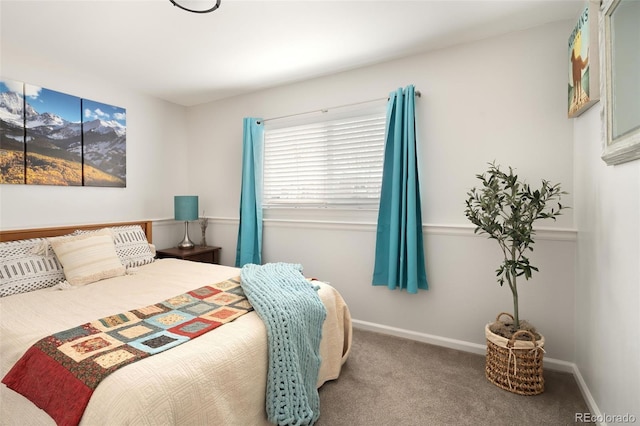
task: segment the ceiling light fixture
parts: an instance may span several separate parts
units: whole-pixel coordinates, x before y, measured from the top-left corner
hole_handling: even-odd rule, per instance
[[[179,0],[181,1],[173,0],[169,0],[173,5],[178,7],[184,10],[195,13],[207,13],[212,12],[219,8],[221,0],[216,0],[214,5],[212,7],[213,0],[207,1],[201,1]]]

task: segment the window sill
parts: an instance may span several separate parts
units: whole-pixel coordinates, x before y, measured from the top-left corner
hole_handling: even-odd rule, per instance
[[[268,220],[288,220],[311,221],[343,222],[366,223],[376,223],[378,218],[378,209],[352,208],[293,208],[270,207],[263,209],[263,219]]]

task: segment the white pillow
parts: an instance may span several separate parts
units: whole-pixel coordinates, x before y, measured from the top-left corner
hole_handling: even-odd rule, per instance
[[[126,274],[126,270],[116,254],[112,231],[106,229],[94,233],[50,238],[48,239],[58,259],[62,265],[66,280],[71,284],[77,286],[87,284],[104,279]]]
[[[0,243],[0,297],[27,292],[53,286],[64,280],[63,270],[57,258],[52,254],[39,254],[35,251],[47,241],[43,238],[4,242]],[[48,250],[46,245],[44,251]]]

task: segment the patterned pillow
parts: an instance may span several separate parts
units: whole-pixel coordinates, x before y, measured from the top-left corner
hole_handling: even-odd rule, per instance
[[[108,228],[113,232],[116,252],[122,264],[127,268],[137,267],[154,262],[154,254],[143,230],[140,225],[126,225],[124,226],[117,226]],[[84,234],[98,231],[87,231],[77,230],[73,234]]]
[[[32,291],[53,286],[65,279],[61,264],[51,250],[47,250],[49,254],[36,254],[37,249],[41,247],[46,240],[42,238],[5,242],[0,243],[0,297]]]
[[[140,266],[154,262],[154,255],[144,232],[140,225],[132,225],[130,226],[118,226],[110,228],[114,234],[116,250],[121,261],[127,268]]]
[[[94,233],[48,238],[55,253],[63,267],[66,280],[73,285],[83,285],[109,278],[124,275],[126,271],[116,253],[113,236],[110,230],[106,229]]]

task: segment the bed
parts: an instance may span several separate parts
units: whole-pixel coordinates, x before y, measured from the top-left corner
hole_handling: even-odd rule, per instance
[[[117,369],[101,381],[92,394],[80,421],[80,425],[156,425],[173,424],[268,425],[265,408],[268,367],[268,339],[265,324],[254,310],[234,320],[173,348]],[[136,230],[135,237],[125,233],[118,253],[127,273],[81,285],[70,285],[66,282],[51,285],[55,279],[48,275],[46,287],[5,294],[0,299],[0,373],[3,378],[29,348],[42,338],[96,319],[147,306],[188,291],[240,276],[238,268],[172,259],[152,259],[151,222],[112,223],[16,231],[0,231],[0,268],[17,261],[1,248],[28,239],[34,242],[51,237],[86,233],[106,228]],[[351,320],[348,308],[339,293],[327,283],[314,281],[320,299],[326,310],[319,350],[321,360],[316,386],[338,378],[342,366],[349,354],[351,343]],[[26,398],[2,384],[0,388],[0,425],[53,425],[55,420]],[[7,288],[8,277],[0,272],[1,288]],[[45,253],[38,253],[51,263],[51,254],[45,248]]]

